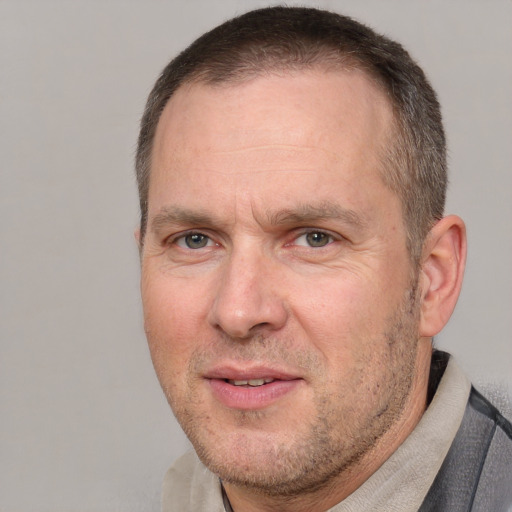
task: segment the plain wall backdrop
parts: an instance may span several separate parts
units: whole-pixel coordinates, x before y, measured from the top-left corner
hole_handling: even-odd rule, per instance
[[[154,376],[143,332],[138,287],[138,256],[133,236],[138,216],[133,157],[140,116],[152,84],[168,60],[204,31],[235,14],[269,4],[265,1],[238,0],[124,0],[0,0],[0,301],[1,329],[0,362],[0,512],[134,512],[159,510],[160,482],[167,467],[188,445],[175,422]],[[494,383],[507,390],[512,385],[512,197],[512,2],[508,0],[450,0],[329,0],[300,2],[349,14],[403,43],[424,68],[438,92],[442,104],[449,144],[451,181],[447,212],[460,214],[468,223],[469,257],[463,294],[452,320],[436,344],[452,352],[474,380]]]

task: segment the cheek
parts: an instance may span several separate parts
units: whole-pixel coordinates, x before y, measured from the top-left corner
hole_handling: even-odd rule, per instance
[[[292,294],[291,302],[295,315],[312,340],[318,340],[325,343],[332,343],[336,344],[340,337],[355,336],[359,330],[368,328],[372,321],[372,312],[376,305],[372,302],[377,293],[370,284],[362,279],[352,277],[348,278],[333,275],[320,279],[316,279],[314,283],[306,282]]]
[[[201,330],[205,320],[200,312],[206,309],[200,293],[194,293],[195,287],[190,288],[183,280],[170,279],[165,276],[158,276],[144,275],[142,282],[142,298],[144,314],[144,324],[152,359],[158,373],[167,371],[171,365],[176,373],[185,370],[190,354],[205,335]]]
[[[294,291],[292,302],[293,315],[309,343],[321,354],[326,366],[335,370],[331,376],[336,381],[340,368],[346,379],[353,379],[352,384],[356,386],[357,380],[363,378],[377,353],[385,349],[385,333],[388,329],[390,318],[398,301],[389,295],[387,286],[384,281],[363,273],[333,274],[313,282],[305,282]]]

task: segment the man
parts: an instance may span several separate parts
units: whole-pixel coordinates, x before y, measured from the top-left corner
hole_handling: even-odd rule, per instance
[[[445,141],[437,97],[422,72],[401,46],[348,18],[314,9],[276,7],[247,13],[205,34],[166,67],[150,95],[142,122],[136,163],[141,205],[140,245],[145,326],[154,366],[169,403],[195,449],[172,466],[164,483],[163,510],[221,511],[504,510],[511,504],[512,426],[471,385],[447,354],[432,351],[432,339],[448,321],[460,293],[467,244],[464,223],[458,216],[443,217],[446,183]]]

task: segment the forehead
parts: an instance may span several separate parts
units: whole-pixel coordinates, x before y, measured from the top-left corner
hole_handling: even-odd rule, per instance
[[[237,184],[239,193],[250,191],[276,195],[285,200],[291,193],[302,202],[310,192],[311,185],[329,192],[335,187],[342,188],[356,199],[357,193],[380,179],[381,152],[386,147],[393,120],[391,108],[385,94],[360,70],[328,72],[310,71],[260,77],[238,84],[209,85],[198,83],[182,86],[169,101],[162,114],[155,137],[149,195],[149,212],[169,197],[169,190],[176,199],[192,189],[217,186],[219,178],[225,180],[225,193],[231,191],[233,182]]]
[[[154,148],[158,149],[159,144],[173,142],[165,139],[165,133],[173,133],[175,150],[185,142],[187,148],[195,142],[219,144],[218,150],[229,150],[238,141],[246,143],[248,135],[252,137],[252,142],[293,143],[304,144],[304,130],[313,126],[316,120],[321,124],[318,136],[324,136],[329,130],[333,136],[343,136],[346,131],[361,130],[375,138],[379,127],[376,121],[391,122],[391,109],[388,101],[378,85],[361,70],[354,68],[343,71],[328,72],[317,69],[257,77],[241,83],[204,84],[200,82],[182,85],[171,98],[164,109],[158,124]],[[229,138],[225,138],[221,128],[230,129]],[[299,126],[293,125],[293,121],[302,121]],[[290,128],[285,132],[281,131],[284,126]],[[191,138],[190,130],[196,133]]]

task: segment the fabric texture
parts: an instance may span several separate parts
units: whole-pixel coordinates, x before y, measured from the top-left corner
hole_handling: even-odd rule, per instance
[[[343,501],[332,508],[328,512],[363,512],[378,511],[425,512],[436,511],[507,512],[512,502],[512,426],[489,402],[473,389],[463,373],[448,354],[437,352],[433,355],[429,394],[431,401],[421,420],[405,441],[367,481]],[[168,471],[163,482],[162,512],[230,512],[230,507],[219,479],[202,465],[192,450],[180,458]]]
[[[420,512],[448,511],[453,512],[507,512],[512,510],[512,425],[500,414],[498,410],[477,391],[472,388],[461,426],[434,482],[421,507]]]

